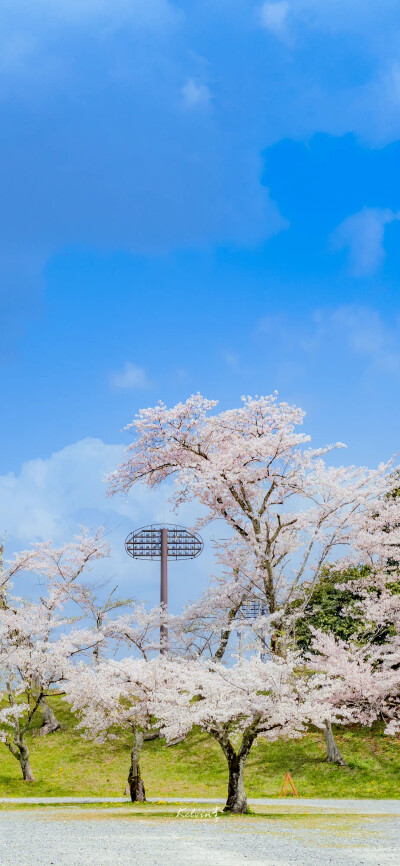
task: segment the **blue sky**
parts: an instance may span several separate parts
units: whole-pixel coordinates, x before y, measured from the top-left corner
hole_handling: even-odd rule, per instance
[[[0,359],[3,418],[0,454],[0,522],[8,532],[8,552],[42,538],[68,539],[81,523],[106,524],[114,553],[107,570],[122,584],[151,600],[156,597],[157,577],[151,570],[134,574],[121,545],[130,527],[170,517],[164,495],[138,491],[126,502],[106,501],[102,475],[119,460],[127,436],[120,431],[140,407],[162,400],[170,404],[198,390],[227,407],[237,405],[243,393],[269,393],[278,388],[281,398],[303,406],[315,445],[340,439],[349,445],[340,459],[373,465],[399,448],[400,317],[399,290],[400,192],[400,32],[397,1],[388,0],[278,0],[264,3],[247,0],[56,0],[3,0],[0,10],[0,155],[1,159],[0,272],[2,327]],[[176,605],[203,584],[212,557],[209,551],[176,589]],[[194,519],[193,509],[180,517],[182,522]]]

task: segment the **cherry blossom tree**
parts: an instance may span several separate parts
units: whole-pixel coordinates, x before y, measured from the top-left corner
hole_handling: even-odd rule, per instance
[[[68,602],[70,586],[92,562],[109,554],[100,532],[93,536],[84,531],[77,539],[62,548],[54,548],[49,541],[19,554],[2,570],[0,617],[0,672],[3,698],[7,705],[0,711],[0,739],[20,764],[25,781],[34,781],[26,739],[26,735],[39,709],[48,708],[47,721],[55,731],[59,725],[46,700],[56,684],[62,682],[68,659],[92,646],[101,638],[92,632],[74,627],[70,617],[63,613],[63,607]],[[23,573],[36,577],[43,592],[39,601],[34,603],[12,595],[12,580]]]
[[[359,621],[363,622],[363,633],[360,628],[355,639],[347,641],[313,628],[313,638],[308,656],[310,669],[324,671],[335,683],[334,706],[351,714],[353,720],[369,727],[378,717],[384,720],[386,733],[393,734],[400,732],[400,603],[398,567],[386,563],[385,571],[366,574],[359,582],[352,580],[351,585],[355,584],[360,600],[352,605],[358,608]]]
[[[158,734],[152,711],[152,702],[157,685],[157,664],[149,662],[143,658],[137,659],[130,657],[122,660],[106,659],[102,660],[94,667],[81,666],[71,667],[65,688],[67,701],[72,704],[72,709],[80,714],[81,720],[79,726],[89,736],[100,742],[116,736],[116,729],[128,730],[132,735],[131,758],[128,779],[131,801],[145,801],[145,789],[140,769],[140,755],[145,735],[155,730]]]
[[[109,492],[126,494],[138,482],[154,487],[170,479],[175,480],[173,502],[177,508],[183,503],[196,500],[204,511],[196,527],[217,519],[223,520],[230,530],[230,537],[220,543],[220,556],[238,584],[235,601],[225,609],[225,621],[221,630],[221,655],[224,651],[240,607],[250,600],[259,601],[263,612],[262,621],[252,625],[264,638],[269,654],[284,656],[293,639],[296,620],[302,617],[323,566],[334,563],[340,568],[387,557],[390,544],[388,526],[398,530],[400,523],[400,501],[387,496],[394,467],[393,459],[373,470],[364,467],[327,465],[324,456],[342,444],[315,449],[309,447],[309,436],[296,430],[303,422],[304,411],[277,401],[277,395],[243,399],[243,407],[214,414],[217,403],[197,394],[169,409],[160,402],[156,407],[142,410],[127,429],[135,437],[127,450],[127,458],[110,477]],[[198,606],[198,622],[203,629],[206,617],[202,618]],[[331,730],[327,719],[326,736],[332,744]],[[203,642],[203,647],[215,640],[215,633]],[[239,595],[243,601],[236,607]]]
[[[298,670],[298,660],[294,657],[263,663],[257,658],[242,661],[228,668],[215,661],[179,659],[159,657],[150,660],[129,658],[118,660],[103,660],[95,667],[73,667],[67,681],[66,698],[81,717],[80,726],[90,736],[102,742],[106,737],[115,737],[120,727],[133,733],[129,782],[132,800],[145,800],[145,792],[139,762],[144,732],[159,725],[168,742],[183,738],[195,726],[207,732],[217,741],[227,761],[229,778],[226,811],[247,812],[247,802],[244,780],[244,769],[252,747],[259,736],[271,741],[281,737],[300,737],[310,722],[322,727],[332,686],[327,676]]]
[[[311,644],[310,665],[337,679],[336,700],[338,705],[351,711],[356,721],[369,726],[377,717],[385,721],[387,734],[396,733],[400,728],[400,571],[399,565],[400,523],[398,488],[398,476],[389,477],[389,489],[365,510],[362,520],[358,521],[353,543],[363,565],[359,570],[337,576],[336,590],[343,593],[343,598],[350,596],[350,602],[341,609],[344,616],[355,617],[357,625],[351,638],[347,641],[318,629],[311,629],[313,636]],[[342,564],[348,568],[349,558]]]
[[[104,603],[97,601],[91,588],[73,585],[73,598],[92,623],[94,648],[90,665],[69,667],[65,692],[74,709],[81,717],[80,727],[86,735],[100,741],[115,736],[114,726],[129,730],[132,736],[131,757],[128,775],[128,786],[132,802],[145,800],[145,789],[140,770],[140,756],[144,741],[158,737],[161,732],[148,710],[149,697],[154,686],[153,668],[145,663],[160,652],[160,623],[165,621],[165,614],[160,605],[149,611],[142,605],[129,600],[115,600],[112,592]],[[128,650],[131,656],[118,662],[109,655]],[[126,611],[120,612],[126,606]]]
[[[336,720],[341,723],[356,722],[368,727],[379,718],[385,721],[385,733],[391,736],[400,732],[400,683],[399,668],[400,660],[399,653],[387,653],[377,646],[371,646],[368,651],[363,647],[317,631],[312,644],[313,652],[310,662],[311,669],[325,672],[334,684],[332,694],[328,700],[327,717],[329,717],[329,703],[334,704]],[[341,756],[340,752],[332,757],[328,753],[328,759],[341,763]]]
[[[99,641],[95,647],[92,667],[70,667],[66,688],[67,699],[73,703],[73,709],[81,715],[80,727],[89,736],[101,741],[108,737],[113,737],[115,726],[129,730],[132,735],[131,757],[128,778],[129,793],[133,802],[145,800],[145,789],[140,770],[140,756],[144,741],[160,737],[160,728],[148,708],[154,687],[155,667],[149,662],[160,653],[160,622],[171,622],[175,645],[170,647],[170,653],[182,654],[182,626],[181,617],[167,616],[160,605],[148,611],[143,604],[130,603],[127,611],[116,616],[109,615],[121,605],[111,603],[103,605],[100,610],[94,602],[92,592],[87,596],[86,591],[75,599],[95,618],[94,635],[99,634]],[[119,661],[104,656],[105,652],[120,652],[128,649],[130,656]]]
[[[0,669],[4,687],[4,697],[9,705],[0,710],[0,739],[20,764],[24,780],[28,782],[35,781],[30,763],[26,734],[44,698],[48,697],[54,687],[63,681],[67,660],[91,643],[93,635],[82,630],[71,630],[69,634],[59,633],[65,626],[65,620],[55,610],[49,611],[48,605],[27,603],[23,603],[19,606],[0,611]]]
[[[249,660],[241,660],[230,668],[212,660],[179,660],[165,659],[149,663],[157,666],[158,675],[155,685],[152,710],[162,724],[162,731],[168,740],[187,734],[195,726],[200,727],[217,741],[227,761],[228,767],[228,793],[225,811],[243,813],[248,810],[244,779],[244,768],[253,745],[259,736],[272,741],[280,737],[292,738],[302,736],[309,722],[322,727],[331,685],[325,676],[301,674],[296,657],[264,661],[254,657]]]
[[[127,611],[117,617],[107,617],[103,622],[101,630],[105,641],[112,644],[116,649],[126,648],[135,655],[147,660],[160,651],[160,623],[175,623],[175,617],[166,615],[161,605],[158,605],[148,611],[144,604],[131,602]],[[177,625],[174,626],[176,633],[181,632]]]
[[[198,522],[198,527],[221,517],[232,530],[233,537],[222,546],[240,574],[245,573],[254,591],[263,595],[277,628],[300,584],[307,580],[311,591],[319,571],[328,558],[346,556],[357,560],[365,542],[364,532],[368,531],[366,517],[373,518],[377,501],[385,494],[390,484],[391,461],[374,471],[363,468],[327,466],[322,457],[342,444],[315,449],[307,447],[310,437],[294,430],[303,423],[304,411],[277,401],[276,395],[258,398],[244,398],[240,409],[211,414],[217,403],[196,395],[170,409],[160,402],[155,408],[143,410],[126,429],[133,433],[134,440],[127,450],[127,458],[110,477],[110,493],[127,493],[138,481],[153,488],[171,477],[175,480],[174,503],[176,507],[185,502],[196,500],[205,508],[205,515]],[[400,504],[397,500],[385,501],[385,515],[380,508],[380,526],[395,513],[400,516]],[[376,547],[388,549],[388,538],[383,538],[375,518]]]

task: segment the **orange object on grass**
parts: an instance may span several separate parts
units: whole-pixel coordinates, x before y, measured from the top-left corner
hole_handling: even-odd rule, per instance
[[[287,792],[288,785],[289,783],[293,793],[294,797],[299,797],[291,776],[290,773],[286,773],[279,796],[279,797],[284,796],[286,796]]]

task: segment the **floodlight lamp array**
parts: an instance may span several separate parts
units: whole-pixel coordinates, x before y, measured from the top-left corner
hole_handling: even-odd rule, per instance
[[[252,619],[256,619],[261,616],[265,616],[268,612],[266,605],[257,600],[251,600],[251,601],[244,603],[241,608],[241,611],[244,617],[249,620]]]
[[[189,531],[183,527],[176,525],[153,524],[153,525],[143,527],[130,533],[125,542],[126,551],[131,557],[149,560],[160,559],[162,553],[161,548],[162,530],[167,530],[167,551],[168,559],[193,559],[201,554],[204,544],[200,536]]]

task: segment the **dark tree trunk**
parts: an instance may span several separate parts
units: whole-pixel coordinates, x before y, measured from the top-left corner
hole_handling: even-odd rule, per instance
[[[40,736],[46,736],[47,734],[55,732],[61,728],[61,724],[56,717],[54,712],[45,699],[44,697],[41,702],[41,707],[43,711],[43,720],[42,725],[40,729]]]
[[[21,725],[21,718],[16,714],[14,718],[12,735],[6,737],[5,744],[13,756],[19,763],[21,768],[24,781],[31,783],[35,781],[30,762],[29,749],[25,742],[24,738],[32,718],[38,707],[40,702],[40,693],[33,705],[29,710],[28,718],[25,723]],[[7,692],[10,707],[16,707],[16,702],[15,695],[12,689],[11,683],[7,681]]]
[[[243,733],[241,747],[237,752],[230,741],[228,730],[219,729],[209,730],[209,732],[218,742],[227,760],[229,773],[228,788],[228,795],[224,811],[239,814],[244,814],[248,812],[244,778],[244,771],[247,759],[253,743],[257,736],[258,730],[258,721]]]
[[[331,723],[329,720],[325,720],[325,725],[323,731],[327,749],[327,756],[326,761],[330,763],[334,763],[341,766],[346,766],[345,762],[338,746],[335,740],[333,732]]]
[[[6,744],[13,757],[19,762],[21,769],[24,781],[30,783],[35,781],[35,780],[30,762],[29,750],[22,738],[18,735],[16,735],[13,742],[8,740],[7,740]]]
[[[133,728],[133,743],[131,753],[131,763],[128,778],[129,791],[132,802],[144,802],[146,801],[144,784],[140,772],[139,759],[144,737],[142,732],[135,726]]]
[[[19,758],[22,771],[24,781],[30,783],[35,781],[29,758],[29,754],[28,750],[25,746],[21,751],[20,760]]]
[[[240,758],[236,753],[228,763],[229,770],[228,795],[224,811],[239,814],[243,814],[247,813],[247,800],[244,781],[244,768],[246,759]]]

